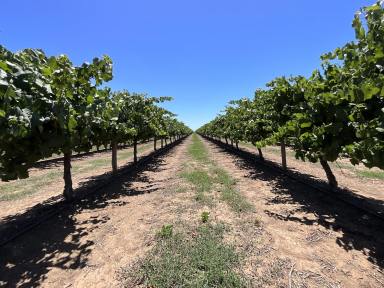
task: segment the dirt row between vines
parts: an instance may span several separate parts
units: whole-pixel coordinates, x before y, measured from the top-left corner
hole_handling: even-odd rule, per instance
[[[26,235],[5,246],[0,248],[0,285],[26,287],[36,286],[51,287],[105,287],[136,286],[125,278],[123,272],[132,267],[156,245],[157,239],[156,235],[163,225],[171,224],[194,237],[193,227],[200,225],[201,213],[208,211],[211,223],[224,223],[226,227],[224,241],[237,249],[241,260],[237,271],[250,287],[382,287],[384,282],[383,265],[383,225],[366,215],[362,215],[344,204],[319,194],[272,171],[265,171],[223,151],[215,145],[202,140],[216,166],[223,169],[236,181],[235,188],[237,193],[253,206],[247,211],[234,211],[222,198],[222,186],[215,184],[206,196],[211,200],[204,202],[196,201],[196,189],[181,176],[187,169],[203,169],[210,171],[212,163],[200,163],[192,159],[188,152],[188,148],[192,141],[190,137],[163,156],[156,159],[133,175],[118,179],[98,195],[83,201],[59,216],[51,219]]]

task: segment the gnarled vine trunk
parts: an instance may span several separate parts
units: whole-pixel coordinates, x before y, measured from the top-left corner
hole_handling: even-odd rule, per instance
[[[329,185],[333,188],[337,188],[338,184],[336,178],[333,173],[327,161],[322,159],[320,159],[320,163],[326,174],[328,181]]]
[[[133,153],[134,151],[134,163],[137,163],[137,139],[135,138],[133,142],[134,149]]]
[[[117,173],[117,144],[116,142],[112,142],[111,144],[112,152],[112,171],[113,173]]]
[[[257,148],[260,160],[263,161],[264,161],[263,153],[262,152],[261,148]]]
[[[158,150],[157,149],[157,140],[155,136],[154,138],[154,151]]]
[[[64,182],[64,189],[63,193],[64,197],[67,201],[72,201],[74,197],[73,186],[72,187],[71,167],[71,152],[65,152],[64,155],[64,176],[63,174]]]
[[[282,165],[283,169],[287,169],[286,152],[286,150],[285,139],[282,139],[280,145],[281,143],[281,149]]]

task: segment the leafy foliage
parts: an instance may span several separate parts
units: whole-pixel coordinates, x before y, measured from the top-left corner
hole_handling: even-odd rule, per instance
[[[95,58],[91,64],[86,63],[75,68],[66,56],[48,57],[40,50],[26,49],[17,53],[13,53],[0,46],[0,142],[1,160],[0,175],[3,180],[28,177],[27,170],[31,164],[42,158],[58,153],[73,150],[81,151],[89,149],[92,143],[88,140],[92,137],[91,123],[93,119],[91,113],[91,106],[98,93],[97,86],[112,78],[112,62],[106,55],[101,59]]]

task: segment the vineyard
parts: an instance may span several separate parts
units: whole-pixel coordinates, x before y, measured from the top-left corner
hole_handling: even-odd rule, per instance
[[[106,55],[77,65],[66,55],[50,56],[40,49],[26,49],[16,52],[0,46],[0,287],[287,287],[291,288],[318,287],[384,287],[384,10],[382,1],[361,9],[353,18],[354,40],[321,56],[321,66],[309,76],[284,76],[275,78],[256,91],[253,97],[234,100],[215,118],[194,131],[181,121],[176,112],[165,108],[174,98],[131,92],[128,88],[116,90],[107,86],[115,74],[112,59]]]
[[[277,144],[281,145],[282,166],[286,170],[286,144],[293,148],[296,158],[320,163],[326,173],[330,186],[337,187],[337,181],[328,163],[333,162],[342,157],[348,158],[354,166],[361,163],[370,168],[375,167],[384,168],[384,128],[383,100],[384,92],[383,79],[384,55],[382,43],[384,30],[381,24],[384,12],[380,3],[364,9],[366,24],[362,22],[360,13],[356,15],[353,24],[357,40],[322,56],[322,68],[313,72],[309,79],[303,76],[279,77],[266,84],[267,88],[257,90],[253,99],[243,99],[230,102],[224,114],[197,130],[203,135],[237,144],[241,141],[252,143],[258,148],[260,159],[263,159],[262,146]]]

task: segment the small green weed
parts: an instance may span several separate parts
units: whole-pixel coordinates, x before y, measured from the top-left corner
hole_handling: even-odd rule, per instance
[[[157,234],[158,237],[166,239],[172,237],[173,233],[173,225],[163,225],[161,229]]]
[[[201,216],[201,220],[203,223],[207,223],[209,219],[209,212],[205,211],[203,212],[202,212]]]

